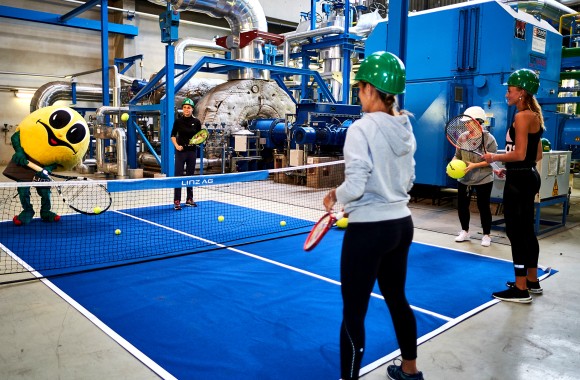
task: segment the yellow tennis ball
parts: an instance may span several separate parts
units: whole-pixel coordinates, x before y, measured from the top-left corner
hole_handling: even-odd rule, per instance
[[[126,121],[129,119],[129,114],[127,113],[123,113],[121,116],[121,120],[125,122]]]
[[[102,210],[101,208],[97,206],[96,208],[95,206],[93,210],[95,214],[100,214]]]
[[[467,165],[464,161],[460,160],[451,160],[453,161],[449,162],[446,168],[446,172],[448,176],[454,179],[459,179],[465,176],[465,170],[467,166]]]
[[[225,216],[220,216],[222,215],[218,216],[218,220],[219,222],[223,222],[225,218],[223,217]]]
[[[283,220],[281,221],[280,222],[280,226],[286,226],[286,222]]]
[[[340,228],[346,228],[348,224],[348,219],[347,217],[343,217],[336,222],[336,226]]]
[[[120,235],[121,234],[121,230],[120,229],[116,229],[115,232],[116,235]]]

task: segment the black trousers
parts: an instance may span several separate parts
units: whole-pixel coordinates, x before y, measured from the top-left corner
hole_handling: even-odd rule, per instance
[[[195,172],[197,153],[194,149],[193,151],[175,151],[175,162],[174,169],[175,176],[193,176]],[[174,193],[174,201],[181,201],[182,188],[175,188]],[[187,199],[193,199],[193,187],[187,187]]]
[[[458,182],[458,214],[462,230],[469,231],[470,215],[469,206],[472,192],[475,191],[477,195],[477,205],[480,215],[481,223],[484,235],[489,235],[491,231],[492,216],[490,208],[490,199],[493,186],[493,182],[480,185],[472,185],[468,186]]]
[[[344,236],[341,259],[341,289],[343,301],[343,318],[340,334],[341,379],[358,379],[361,361],[364,353],[365,343],[365,328],[364,323],[373,286],[377,282],[391,315],[398,343],[404,359],[412,360],[417,358],[417,332],[415,316],[406,298],[405,289],[408,253],[413,237],[413,224],[411,216],[402,219],[368,223],[349,223]]]
[[[516,276],[526,276],[528,268],[537,268],[539,257],[539,244],[534,229],[534,213],[535,209],[534,204],[536,194],[539,192],[541,181],[539,174],[535,169],[530,169],[526,170],[508,170],[506,174],[506,180],[503,197],[504,213],[506,232],[511,244],[512,256]]]

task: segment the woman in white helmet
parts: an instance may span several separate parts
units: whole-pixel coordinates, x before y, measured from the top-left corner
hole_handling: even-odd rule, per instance
[[[491,166],[480,156],[474,153],[457,149],[455,153],[454,160],[463,160],[467,165],[464,176],[458,180],[458,197],[457,206],[459,219],[461,226],[461,230],[455,240],[457,242],[464,242],[470,240],[469,224],[470,226],[470,201],[474,191],[477,196],[477,206],[479,211],[483,234],[481,245],[485,247],[489,247],[491,243],[490,231],[491,233],[492,216],[490,208],[490,199],[493,186],[493,171]],[[464,114],[470,116],[482,125],[485,123],[486,117],[485,112],[480,106],[473,106],[466,109]],[[490,153],[497,153],[497,143],[494,137],[488,131],[484,130],[483,139],[485,150]]]

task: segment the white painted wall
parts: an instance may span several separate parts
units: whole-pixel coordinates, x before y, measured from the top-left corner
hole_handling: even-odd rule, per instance
[[[7,92],[5,88],[27,88],[36,89],[49,82],[60,80],[67,80],[63,76],[101,68],[100,32],[77,29],[5,18],[0,18],[0,90],[0,110],[0,165],[5,164],[9,161],[13,153],[9,140],[15,128],[6,133],[1,132],[4,124],[16,126],[29,112],[30,100],[16,98],[12,92]],[[125,20],[124,23],[138,26],[139,34],[136,38],[125,40],[125,57],[141,53],[144,57],[143,64],[133,68],[125,74],[129,76],[148,79],[165,65],[165,46],[160,40],[158,14],[149,17],[138,15],[131,21]],[[310,0],[261,0],[266,17],[291,22],[298,22],[302,11],[310,11]],[[2,0],[1,5],[22,9],[28,9],[63,15],[80,5],[62,0]],[[194,25],[182,22],[179,28],[179,37],[193,37],[211,40],[215,36],[228,35],[228,31],[222,28]],[[101,73],[78,77],[78,83],[90,83],[97,84],[101,82]],[[100,20],[100,8],[94,8],[76,17]],[[186,64],[194,64],[200,57],[199,53],[188,52],[185,56]],[[44,74],[58,77],[47,77],[27,75],[17,75],[13,73],[25,73]],[[109,55],[111,65],[115,56],[110,48]],[[110,34],[110,46],[113,47],[113,38]],[[110,2],[109,7],[119,6]]]

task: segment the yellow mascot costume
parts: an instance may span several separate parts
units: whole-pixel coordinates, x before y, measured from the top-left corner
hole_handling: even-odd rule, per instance
[[[70,170],[81,162],[88,148],[90,140],[89,130],[86,122],[80,114],[71,108],[59,106],[49,106],[35,111],[26,117],[19,125],[11,139],[15,152],[11,160],[3,173],[6,177],[19,182],[27,182],[48,180],[42,172],[37,172],[27,166],[30,161],[40,166],[49,172],[63,170]],[[22,187],[17,190],[23,210],[19,215],[14,216],[13,221],[18,226],[30,223],[35,213],[30,200],[30,187]],[[57,222],[61,217],[51,210],[51,195],[49,187],[36,187],[37,192],[41,198],[41,206],[40,215],[42,220],[46,222]]]

